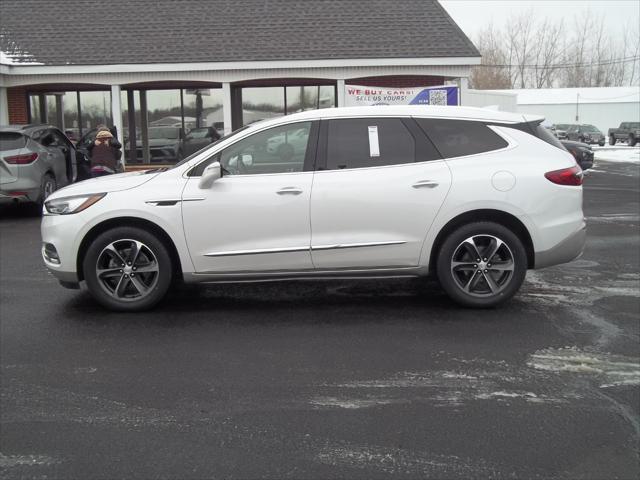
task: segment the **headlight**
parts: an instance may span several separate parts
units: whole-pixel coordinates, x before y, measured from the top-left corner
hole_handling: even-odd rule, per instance
[[[47,213],[57,215],[62,215],[78,213],[86,209],[97,202],[104,197],[107,193],[98,193],[100,194],[74,196],[61,198],[45,202],[45,206]]]

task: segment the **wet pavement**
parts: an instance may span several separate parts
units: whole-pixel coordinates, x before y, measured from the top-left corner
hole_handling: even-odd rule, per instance
[[[638,478],[640,425],[640,297],[640,164],[599,162],[586,179],[585,202],[589,236],[584,257],[570,264],[529,273],[521,292],[503,308],[486,311],[463,310],[449,301],[432,282],[394,281],[281,283],[200,287],[175,291],[157,310],[140,314],[112,314],[98,307],[84,291],[63,290],[45,271],[40,258],[39,218],[27,209],[0,209],[0,363],[1,369],[0,478],[352,478],[595,478]]]

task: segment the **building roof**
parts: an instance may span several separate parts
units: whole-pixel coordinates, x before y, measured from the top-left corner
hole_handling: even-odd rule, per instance
[[[594,103],[598,104],[605,103],[636,103],[640,102],[640,87],[636,86],[630,87],[606,87],[572,88],[536,89],[491,90],[491,92],[498,93],[509,93],[517,95],[517,105],[567,104],[576,104],[576,102],[583,104]]]
[[[122,64],[349,59],[459,57],[479,57],[480,53],[436,0],[264,0],[112,0],[101,3],[94,0],[65,0],[57,3],[46,0],[1,0],[0,7],[0,58],[4,64],[76,65],[111,65]]]

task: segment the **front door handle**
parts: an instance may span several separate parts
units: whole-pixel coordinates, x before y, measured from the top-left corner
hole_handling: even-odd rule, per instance
[[[421,180],[412,185],[413,188],[434,188],[438,186],[439,184],[438,182],[430,180]]]
[[[279,195],[289,194],[296,195],[303,193],[303,190],[297,187],[284,187],[276,192]]]

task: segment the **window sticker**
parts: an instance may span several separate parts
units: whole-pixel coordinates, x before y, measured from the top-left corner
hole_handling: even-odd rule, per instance
[[[369,126],[368,129],[369,139],[370,157],[379,157],[380,155],[379,143],[378,130],[378,126]]]

